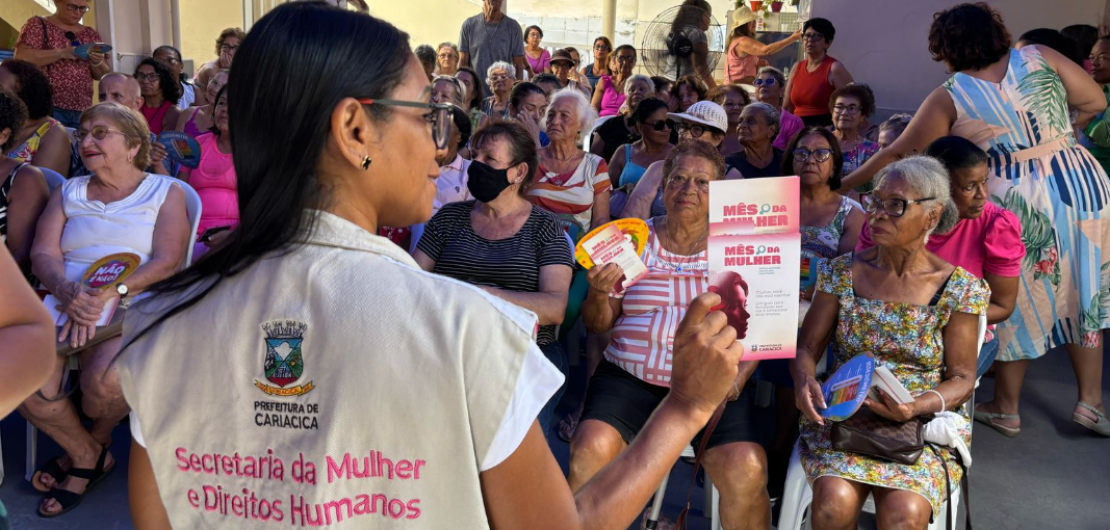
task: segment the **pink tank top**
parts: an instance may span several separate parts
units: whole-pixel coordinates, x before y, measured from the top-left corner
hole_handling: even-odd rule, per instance
[[[601,85],[603,92],[599,116],[610,116],[619,114],[621,107],[626,100],[625,94],[618,94],[613,84],[611,76],[601,76]]]
[[[218,148],[218,140],[213,133],[205,133],[196,138],[201,149],[201,160],[199,166],[191,172],[188,183],[195,189],[201,200],[202,211],[198,229],[198,237],[211,227],[236,226],[239,222],[237,182],[232,155],[220,152]]]
[[[168,109],[174,104],[166,100],[161,106],[154,108],[150,108],[145,106],[141,107],[141,111],[146,119],[149,128],[152,133],[156,135],[160,134],[163,130],[163,121]]]
[[[726,76],[729,83],[734,83],[738,82],[742,79],[756,76],[759,57],[755,55],[748,54],[744,57],[739,57],[740,52],[737,48],[742,39],[737,37],[729,47],[726,57]]]

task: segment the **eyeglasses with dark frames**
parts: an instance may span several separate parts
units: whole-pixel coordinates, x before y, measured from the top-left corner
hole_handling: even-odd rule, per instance
[[[424,119],[431,128],[432,138],[438,151],[446,148],[449,140],[452,119],[451,115],[454,104],[438,104],[427,102],[364,98],[356,100],[365,105],[378,105],[417,108],[432,111],[425,115]]]
[[[877,212],[881,208],[888,216],[896,218],[904,215],[908,205],[919,204],[936,199],[931,197],[913,200],[898,198],[881,199],[877,198],[872,195],[867,195],[863,197],[864,201],[864,209],[867,213],[872,214]]]

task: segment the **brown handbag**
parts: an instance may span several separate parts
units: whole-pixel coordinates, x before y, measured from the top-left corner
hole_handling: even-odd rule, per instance
[[[875,458],[910,465],[914,464],[922,454],[925,445],[923,431],[925,420],[920,416],[905,422],[898,422],[882,417],[867,407],[862,407],[847,420],[834,423],[831,430],[831,442],[833,449],[861,454]]]

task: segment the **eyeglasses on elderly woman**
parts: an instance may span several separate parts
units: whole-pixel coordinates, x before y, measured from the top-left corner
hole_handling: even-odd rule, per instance
[[[356,101],[365,105],[376,105],[407,107],[427,109],[431,111],[424,115],[425,120],[431,128],[432,137],[437,150],[445,149],[449,140],[451,120],[451,114],[454,104],[437,104],[433,103],[384,99],[361,98]]]
[[[920,204],[936,199],[933,197],[911,200],[899,198],[880,199],[870,195],[864,195],[863,202],[864,210],[868,213],[875,213],[881,208],[889,217],[900,217],[904,215],[908,205],[916,204]]]

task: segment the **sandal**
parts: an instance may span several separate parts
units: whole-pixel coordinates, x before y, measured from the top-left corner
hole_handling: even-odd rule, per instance
[[[32,486],[38,491],[42,493],[48,493],[51,489],[45,487],[40,480],[44,474],[52,477],[57,485],[65,480],[69,475],[68,471],[62,469],[60,462],[62,457],[56,457],[45,464],[36,471],[32,477]]]
[[[1075,422],[1089,429],[1102,436],[1110,437],[1110,421],[1107,416],[1095,407],[1086,403],[1079,401],[1077,405],[1093,413],[1096,417],[1095,421],[1077,412],[1073,412],[1072,419]]]
[[[115,469],[115,462],[110,468],[104,468],[106,458],[108,454],[108,449],[103,447],[95,468],[91,469],[74,467],[69,470],[69,476],[88,480],[83,493],[77,493],[55,487],[51,489],[46,498],[53,498],[63,508],[56,512],[44,512],[41,503],[38,512],[40,517],[47,518],[57,517],[74,509],[80,504],[84,496],[88,493]]]
[[[573,437],[577,428],[579,420],[569,415],[567,417],[560,421],[557,437],[564,442],[569,443]]]
[[[976,409],[974,412],[974,420],[987,425],[1005,436],[1012,438],[1018,436],[1021,430],[1020,427],[1009,427],[995,422],[995,420],[1002,419],[1020,419],[1020,416],[1016,414],[1006,414],[989,412]]]

